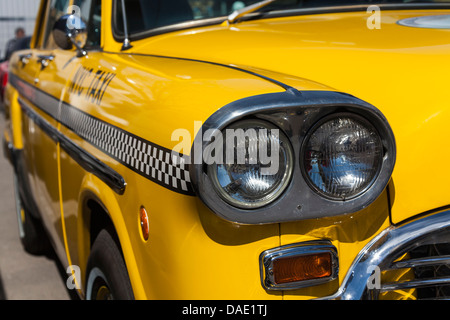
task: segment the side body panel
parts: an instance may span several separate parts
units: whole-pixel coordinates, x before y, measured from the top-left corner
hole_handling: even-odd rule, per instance
[[[83,212],[83,204],[90,200],[100,201],[110,215],[119,237],[137,299],[205,298],[205,292],[211,298],[270,298],[260,285],[258,256],[265,248],[278,246],[278,225],[256,226],[238,226],[221,220],[207,210],[196,197],[176,192],[165,186],[165,176],[159,185],[145,176],[146,171],[157,180],[163,169],[162,165],[149,168],[138,166],[138,159],[144,161],[137,151],[146,149],[136,146],[128,133],[169,150],[181,142],[181,137],[172,138],[173,131],[184,128],[187,149],[190,148],[195,132],[195,121],[204,121],[214,109],[250,94],[257,94],[281,90],[277,86],[257,77],[228,68],[199,63],[169,59],[109,54],[92,52],[87,59],[79,59],[69,83],[65,100],[74,117],[62,118],[61,133],[85,150],[122,175],[127,184],[123,196],[115,193],[96,177],[88,174],[73,161],[65,152],[61,152],[62,205],[67,233],[70,256],[73,263],[85,264],[89,248],[86,237],[89,229],[90,216]],[[142,239],[139,222],[139,209],[143,205],[150,216],[150,236],[147,242]],[[114,134],[118,127],[125,136]],[[168,181],[171,186],[175,171]],[[160,159],[158,151],[153,163]],[[158,172],[152,173],[154,167]]]
[[[172,180],[176,175],[167,176],[166,151],[182,144],[181,152],[187,155],[199,127],[211,114],[226,104],[249,96],[284,91],[281,87],[255,75],[217,64],[123,52],[118,54],[119,45],[106,30],[111,23],[107,14],[102,23],[102,45],[105,52],[89,52],[86,58],[74,58],[75,52],[52,51],[57,58],[43,71],[37,70],[28,74],[21,70],[17,61],[12,72],[35,88],[47,92],[52,110],[30,107],[73,144],[122,176],[126,184],[123,194],[116,192],[94,172],[89,172],[66,150],[37,128],[31,119],[21,114],[15,89],[8,89],[10,104],[20,116],[21,133],[13,132],[28,151],[29,174],[36,198],[45,215],[46,226],[56,244],[58,254],[66,265],[75,264],[81,266],[83,281],[91,243],[90,233],[93,211],[89,211],[86,204],[90,201],[98,202],[111,219],[118,235],[136,298],[143,299],[255,299],[310,298],[331,294],[339,285],[353,259],[369,240],[389,225],[389,203],[386,191],[369,207],[355,214],[324,219],[278,224],[248,226],[233,224],[218,218],[194,195],[180,192],[181,180]],[[259,256],[261,252],[285,244],[327,238],[337,247],[340,261],[339,278],[331,283],[294,292],[266,292],[260,284]],[[323,90],[328,88],[317,83],[273,72],[251,69],[304,90]],[[149,214],[149,241],[143,241],[139,223],[139,209],[142,205]],[[102,12],[111,12],[111,1],[103,1]],[[26,100],[32,105],[34,95],[25,88],[22,93],[31,93]],[[148,153],[150,143],[157,153]],[[34,83],[35,75],[39,75],[39,84]],[[44,151],[47,158],[38,158]]]
[[[94,118],[77,127],[61,124],[61,133],[122,175],[127,183],[123,196],[115,193],[102,182],[79,167],[62,151],[61,160],[62,201],[70,255],[73,263],[85,264],[89,247],[85,236],[89,227],[89,214],[84,213],[82,204],[92,199],[100,201],[109,213],[117,230],[137,298],[178,299],[216,298],[221,299],[274,299],[283,297],[281,292],[266,292],[260,284],[259,265],[259,254],[265,250],[289,243],[319,239],[330,239],[345,259],[341,269],[343,275],[356,254],[372,237],[389,224],[387,194],[379,198],[373,206],[355,215],[295,223],[247,226],[233,224],[220,219],[204,206],[197,197],[181,194],[150,180],[143,174],[138,174],[141,167],[139,150],[147,151],[129,141],[129,148],[121,146],[127,140],[98,125],[100,121],[170,150],[183,141],[176,133],[180,129],[189,135],[182,139],[191,139],[196,133],[196,122],[204,122],[211,113],[230,102],[247,96],[280,91],[284,89],[256,76],[225,67],[198,62],[158,57],[91,52],[88,59],[79,59],[70,80],[65,101],[68,105]],[[285,297],[308,298],[332,294],[340,280],[323,286],[284,294]],[[143,205],[149,214],[150,234],[148,242],[142,239],[139,223],[139,209]],[[304,81],[304,87],[324,89],[319,85]],[[91,135],[96,136],[96,129],[102,132],[99,138],[85,139]],[[181,151],[188,153],[193,140],[185,141],[188,148]]]
[[[11,83],[18,88],[18,96],[16,101],[21,109],[22,119],[22,138],[24,142],[24,159],[26,166],[28,181],[30,190],[39,212],[33,213],[39,215],[50,235],[57,254],[64,262],[66,259],[65,248],[60,209],[59,192],[59,181],[58,162],[59,146],[57,141],[32,119],[28,115],[26,111],[30,110],[38,115],[49,126],[57,130],[59,125],[56,116],[59,111],[59,103],[55,103],[64,92],[71,67],[70,61],[75,54],[71,52],[64,52],[60,50],[50,51],[45,51],[38,49],[31,49],[32,55],[28,64],[37,66],[32,72],[36,72],[33,77],[28,76],[32,82],[26,81],[27,76],[20,70],[12,75]],[[41,65],[44,58],[48,59],[46,68]]]

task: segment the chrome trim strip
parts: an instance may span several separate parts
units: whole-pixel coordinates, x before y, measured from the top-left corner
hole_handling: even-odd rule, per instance
[[[394,269],[413,268],[421,266],[430,266],[442,264],[450,264],[450,255],[447,255],[443,256],[439,256],[423,258],[419,258],[399,261],[398,262],[394,262],[390,268],[390,269]]]
[[[320,298],[320,300],[330,299],[343,300],[358,300],[362,298],[369,280],[375,267],[379,267],[382,270],[388,268],[397,257],[404,253],[409,251],[423,241],[432,234],[436,237],[444,234],[450,232],[450,210],[448,209],[399,226],[390,226],[369,242],[360,252],[349,269],[340,287],[336,293],[328,297]]]
[[[387,283],[382,285],[379,291],[382,292],[400,290],[415,288],[427,287],[439,285],[450,285],[450,276],[446,276],[448,277],[443,277],[424,279],[407,281],[401,282]]]
[[[292,290],[317,285],[331,281],[337,278],[339,269],[337,249],[328,241],[322,240],[324,241],[313,241],[291,244],[267,250],[260,254],[260,270],[261,284],[265,290]],[[290,257],[317,254],[321,253],[328,253],[331,255],[332,263],[332,273],[330,277],[280,284],[275,284],[272,272],[273,262],[280,257]]]

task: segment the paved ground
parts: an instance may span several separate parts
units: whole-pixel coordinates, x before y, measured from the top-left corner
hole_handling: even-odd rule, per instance
[[[17,300],[66,300],[71,298],[71,294],[66,287],[65,283],[67,278],[64,270],[62,266],[50,257],[40,256],[34,256],[26,253],[22,248],[18,232],[18,228],[15,210],[12,169],[10,165],[4,157],[0,150],[0,299]],[[0,112],[0,135],[3,136],[3,130],[5,125],[3,112]]]

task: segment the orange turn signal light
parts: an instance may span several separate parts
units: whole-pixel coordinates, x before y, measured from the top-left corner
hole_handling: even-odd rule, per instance
[[[140,208],[140,223],[142,235],[144,240],[147,241],[149,237],[149,220],[148,215],[146,210],[142,205]]]
[[[338,261],[336,248],[328,241],[312,241],[288,245],[268,250],[262,253],[260,257],[261,271],[261,281],[264,288],[268,290],[291,290],[321,284],[336,279],[338,274]]]
[[[272,270],[274,282],[276,284],[280,284],[292,282],[309,280],[330,277],[332,273],[332,261],[331,254],[327,252],[315,254],[280,258],[273,261],[273,266]]]

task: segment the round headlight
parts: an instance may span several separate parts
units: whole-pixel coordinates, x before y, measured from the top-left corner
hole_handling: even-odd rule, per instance
[[[223,137],[223,162],[209,164],[207,171],[215,189],[222,199],[233,206],[246,209],[258,208],[267,205],[281,195],[288,185],[293,170],[293,156],[290,144],[286,136],[276,127],[268,122],[257,120],[242,120],[231,125],[222,131]]]
[[[381,168],[383,157],[383,148],[380,136],[375,128],[366,119],[354,114],[339,114],[327,117],[314,126],[304,143],[302,154],[303,171],[310,186],[321,195],[336,200],[344,200],[356,197],[368,189],[378,176]]]

